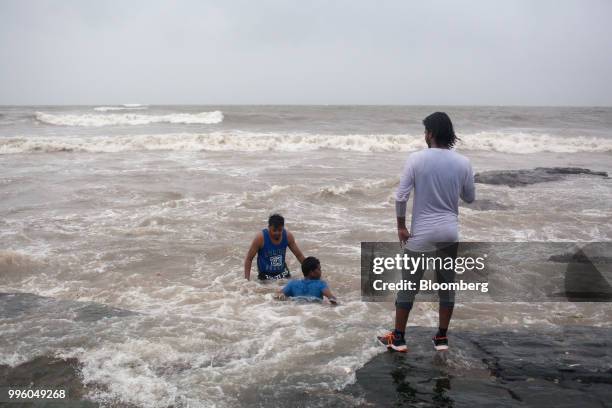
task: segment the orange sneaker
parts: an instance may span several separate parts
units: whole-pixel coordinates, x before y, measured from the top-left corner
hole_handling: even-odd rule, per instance
[[[377,336],[378,341],[384,345],[389,349],[399,352],[406,352],[408,351],[406,343],[404,338],[400,336],[396,336],[393,332],[389,332],[382,336]]]

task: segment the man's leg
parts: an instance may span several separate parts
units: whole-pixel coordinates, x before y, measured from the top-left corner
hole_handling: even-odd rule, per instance
[[[415,282],[416,290],[400,290],[397,294],[395,305],[395,329],[391,332],[383,336],[379,336],[378,339],[389,348],[399,351],[407,351],[407,349],[404,337],[409,314],[412,308],[415,297],[418,292],[419,283],[425,270],[421,269],[411,275],[410,271],[402,270],[402,279],[408,281]],[[410,256],[417,256],[419,255],[406,250],[406,253]]]
[[[408,317],[414,303],[414,299],[419,292],[419,286],[425,272],[425,269],[422,264],[417,270],[413,271],[402,269],[402,278],[404,281],[413,282],[415,290],[402,290],[397,293],[397,298],[395,302],[395,330],[403,333],[406,329],[406,325],[408,322]],[[421,256],[421,252],[413,252],[407,249],[404,252],[411,258],[417,258]]]
[[[405,330],[410,310],[412,306],[412,302],[401,302],[398,295],[398,300],[396,300],[396,314],[395,329],[383,335],[377,337],[380,342],[388,348],[400,352],[406,352],[407,348],[405,340]]]
[[[378,336],[378,340],[389,349],[401,352],[406,352],[407,348],[405,340],[405,330],[409,314],[413,303],[410,301],[401,301],[398,293],[398,298],[396,301],[396,310],[395,329],[382,336]]]
[[[414,271],[403,269],[402,272],[402,279],[413,283],[415,288],[414,290],[402,290],[398,292],[396,301],[395,303],[396,309],[395,330],[404,333],[410,312],[413,306],[414,299],[419,291],[419,286],[420,282],[423,277],[425,270],[422,266],[420,268]],[[410,258],[420,257],[420,253],[411,251],[406,249],[405,252]]]
[[[447,332],[454,309],[455,294],[455,290],[438,290],[439,300],[439,327],[437,332],[432,341],[436,350],[444,350],[448,349],[448,345]],[[439,283],[453,283],[455,279],[455,270],[449,271],[442,269],[436,269],[436,278]],[[452,245],[438,250],[436,255],[444,260],[448,257],[455,259],[457,255],[458,243]]]
[[[444,336],[449,325],[452,315],[454,307],[453,303],[440,302],[439,311],[439,328],[444,330]]]
[[[396,302],[396,307],[395,328],[396,332],[404,333],[407,323],[410,311],[412,307],[412,302]]]
[[[453,313],[455,298],[455,290],[438,290],[439,300],[439,328],[444,330],[445,333],[447,330]],[[456,259],[458,248],[458,243],[454,243],[452,244],[441,248],[436,251],[436,256],[443,259],[449,258]],[[439,283],[453,283],[455,280],[455,274],[454,270],[447,270],[440,268],[442,269],[436,269],[436,278]]]

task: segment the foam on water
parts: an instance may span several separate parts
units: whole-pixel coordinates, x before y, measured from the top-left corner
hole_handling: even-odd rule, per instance
[[[290,152],[326,149],[360,152],[386,152],[411,151],[423,148],[422,136],[382,134],[355,134],[351,135],[292,133],[286,134],[231,131],[220,131],[208,133],[188,133],[100,136],[12,137],[0,138],[0,154],[39,152],[113,152],[159,150],[180,151],[238,151],[245,152],[268,151],[283,151]],[[457,145],[458,150],[476,150],[507,153],[522,154],[545,152],[567,153],[586,152],[612,152],[612,139],[592,137],[561,137],[542,134],[481,132],[477,133],[461,135],[461,140]],[[102,126],[114,124],[135,124],[161,122],[182,123],[218,123],[223,120],[221,112],[209,112],[196,115],[187,114],[154,116],[129,114],[115,115],[41,115],[45,120],[59,124],[65,124],[91,126]]]
[[[159,123],[184,124],[215,124],[223,122],[223,114],[220,110],[219,111],[203,112],[195,114],[185,113],[177,113],[162,115],[150,115],[129,113],[115,114],[55,114],[40,112],[36,112],[35,117],[38,121],[48,124],[62,126],[100,127],[105,126],[138,125],[145,125]],[[136,107],[123,107],[118,109],[133,109]],[[103,107],[107,110],[117,110],[107,107]]]
[[[423,148],[422,135],[368,134],[341,135],[300,132],[241,132],[229,130],[203,134],[187,133],[92,136],[83,135],[0,137],[2,176],[0,180],[0,267],[8,279],[0,279],[0,292],[27,292],[51,298],[14,316],[0,316],[0,364],[15,365],[43,354],[77,358],[82,365],[83,380],[94,390],[93,398],[111,407],[129,403],[145,407],[185,406],[196,407],[245,405],[256,394],[300,396],[330,395],[355,380],[355,371],[380,351],[373,336],[393,324],[393,304],[361,302],[359,291],[359,242],[396,240],[392,195],[407,151]],[[487,210],[460,208],[461,236],[468,240],[609,240],[612,234],[608,220],[611,192],[609,179],[578,177],[519,188],[477,184],[477,199],[488,200]],[[241,276],[246,247],[272,210],[282,213],[305,254],[318,256],[323,262],[324,276],[341,301],[340,307],[274,301],[272,294],[279,286],[247,282]],[[537,152],[538,165],[574,165],[610,171],[606,152],[612,151],[607,139],[496,132],[465,133],[459,146],[473,161],[475,170],[535,167],[534,157],[520,154]],[[458,304],[453,328],[502,328],[578,324],[610,326],[610,305],[557,303],[537,304]],[[84,301],[135,312],[127,316],[105,315],[98,319],[81,319]],[[409,324],[434,327],[437,322],[437,304],[417,303]],[[603,152],[597,155],[541,153],[550,151]],[[295,259],[288,255],[293,274],[300,275]],[[16,154],[61,151],[72,154]],[[107,152],[120,154],[82,154],[78,152]]]
[[[31,311],[28,319],[16,318],[11,321],[3,320],[8,341],[59,319],[64,322],[57,330],[30,339],[27,345],[16,342],[5,351],[15,350],[25,358],[17,359],[12,353],[1,360],[12,365],[45,352],[66,358],[73,357],[79,359],[84,382],[95,390],[91,398],[111,404],[116,401],[150,407],[185,406],[237,406],[242,395],[271,387],[296,386],[303,389],[340,389],[353,380],[355,371],[381,350],[371,340],[376,332],[373,327],[356,331],[350,327],[362,325],[373,308],[350,296],[338,307],[275,301],[270,294],[277,288],[263,288],[255,282],[247,283],[230,273],[213,279],[210,284],[198,289],[187,285],[161,286],[147,293],[140,290],[127,290],[125,294],[144,314],[121,319],[111,318],[89,323],[71,321],[70,307],[48,307]],[[317,378],[316,384],[311,384],[309,378]],[[338,341],[345,347],[336,348]],[[61,332],[63,337],[54,337]]]
[[[143,110],[148,109],[148,105],[136,104],[124,104],[120,106],[101,106],[93,108],[94,111],[105,112],[110,111],[133,110]]]

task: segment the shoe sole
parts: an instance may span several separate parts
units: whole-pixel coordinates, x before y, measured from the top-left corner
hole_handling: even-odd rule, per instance
[[[407,346],[405,345],[401,346],[397,346],[383,343],[377,337],[377,341],[384,346],[387,347],[388,350],[392,350],[398,352],[407,352],[408,350]]]
[[[434,345],[436,344],[432,342],[435,350],[438,351],[447,351],[449,349],[448,345]]]
[[[407,346],[400,346],[388,345],[387,348],[393,350],[397,352],[401,352],[404,353],[408,351]]]

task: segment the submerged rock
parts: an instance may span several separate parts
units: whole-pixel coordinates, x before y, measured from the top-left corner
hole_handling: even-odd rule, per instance
[[[487,199],[478,199],[470,203],[460,202],[460,206],[468,208],[472,210],[483,211],[506,210],[510,209],[513,207],[503,204]]]
[[[40,296],[30,293],[0,293],[0,318],[14,318],[19,316],[32,315],[38,316],[45,315],[52,315],[69,320],[88,322],[92,322],[105,318],[130,316],[139,314],[138,313],[123,309],[121,309],[99,303],[67,300],[61,300],[49,297]]]
[[[72,406],[87,408],[97,407],[100,405],[86,399],[87,389],[81,382],[79,374],[79,362],[75,359],[62,359],[46,356],[41,356],[14,367],[0,365],[0,387],[11,387],[17,389],[31,388],[38,389],[65,390],[67,399],[52,399],[40,401],[40,406],[55,406],[59,407],[67,405],[66,401],[69,400]],[[33,406],[35,402],[26,402],[20,403],[12,402],[9,407],[28,407]]]
[[[505,185],[512,187],[522,186],[539,183],[557,181],[562,180],[572,175],[582,175],[608,178],[607,172],[600,172],[582,168],[570,167],[554,167],[550,168],[544,167],[539,167],[534,169],[516,170],[495,170],[480,172],[475,175],[475,183],[498,185]]]

